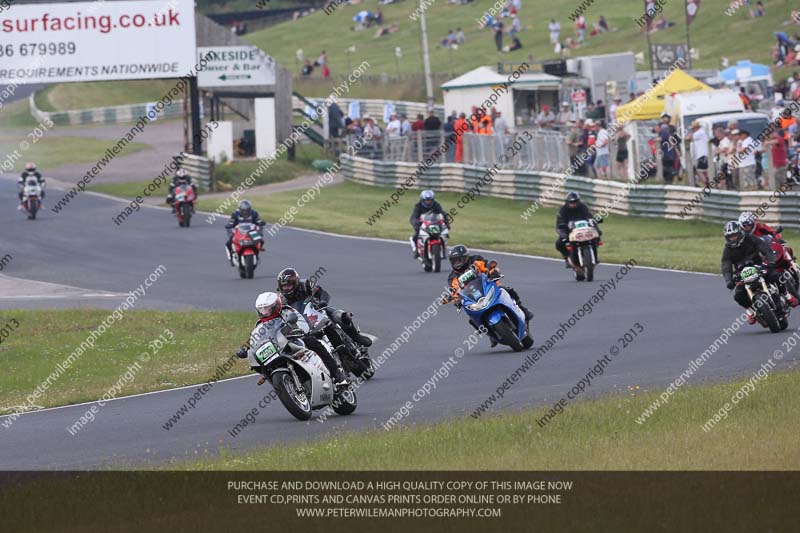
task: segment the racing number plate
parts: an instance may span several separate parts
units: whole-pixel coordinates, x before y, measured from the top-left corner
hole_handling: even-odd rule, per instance
[[[278,352],[277,348],[272,341],[268,341],[257,350],[255,355],[257,360],[262,364],[266,364],[268,360],[275,356]]]

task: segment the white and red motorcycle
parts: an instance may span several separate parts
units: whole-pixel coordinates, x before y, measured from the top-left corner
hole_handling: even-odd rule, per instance
[[[444,216],[436,213],[426,213],[420,217],[420,227],[416,244],[416,249],[413,237],[410,238],[412,251],[416,251],[419,260],[423,265],[425,272],[440,272],[442,262],[447,256],[447,251],[446,244],[449,237],[449,229]]]

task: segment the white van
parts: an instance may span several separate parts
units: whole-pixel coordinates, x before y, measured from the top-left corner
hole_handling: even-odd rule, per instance
[[[665,96],[665,112],[671,116],[672,124],[676,126],[682,137],[689,133],[691,123],[696,119],[710,115],[717,115],[729,113],[740,113],[745,111],[744,105],[736,92],[726,89],[690,92],[673,94]]]

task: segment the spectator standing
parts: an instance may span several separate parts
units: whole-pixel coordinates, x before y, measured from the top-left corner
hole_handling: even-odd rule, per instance
[[[587,119],[584,123],[583,133],[581,140],[581,148],[585,147],[586,154],[589,156],[585,160],[587,176],[590,177],[594,177],[594,162],[596,154],[596,148],[594,147],[596,140],[595,123],[593,119]]]
[[[662,122],[658,127],[658,140],[660,144],[663,179],[666,185],[672,184],[676,173],[676,164],[678,160],[678,155],[675,138],[672,134],[672,130],[669,123],[670,117],[666,115],[662,117]]]
[[[712,142],[716,149],[716,154],[715,156],[724,180],[725,189],[730,190],[734,190],[733,175],[730,164],[732,160],[732,156],[735,151],[735,143],[732,141],[730,133],[720,126],[715,129],[715,138]]]
[[[567,137],[567,142],[570,158],[571,166],[576,175],[583,176],[585,173],[584,163],[577,157],[581,148],[581,139],[583,132],[583,121],[580,119],[570,125],[571,127]]]
[[[386,134],[390,140],[398,138],[401,136],[401,123],[396,114],[390,114],[390,120],[386,126]]]
[[[616,126],[617,122],[616,115],[617,110],[620,105],[622,100],[620,96],[615,96],[611,105],[610,105],[608,110],[609,114],[609,122],[612,126]]]
[[[556,120],[558,124],[562,125],[566,125],[572,122],[574,122],[575,118],[574,114],[570,110],[570,105],[567,101],[563,101],[561,105],[561,109],[559,112]]]
[[[504,25],[499,19],[495,21],[493,28],[494,30],[494,39],[497,51],[501,52],[503,48],[503,31]]]
[[[335,101],[328,108],[329,130],[329,135],[334,138],[339,137],[339,131],[342,126],[342,122],[344,115],[341,109]]]
[[[422,114],[418,114],[416,120],[411,124],[412,131],[417,131],[424,130],[424,118]]]
[[[710,187],[708,176],[708,149],[709,139],[707,133],[698,120],[694,120],[690,126],[691,131],[685,138],[691,142],[691,151],[693,158],[696,177],[696,183],[701,183],[707,187]]]
[[[453,162],[455,159],[456,144],[457,137],[455,134],[455,120],[452,115],[447,117],[446,121],[443,127],[444,134],[447,141],[446,162]]]
[[[598,178],[604,179],[608,178],[609,162],[609,136],[608,132],[605,128],[605,123],[601,120],[596,127],[596,143],[595,163],[594,165],[596,174]]]
[[[599,120],[605,120],[607,119],[606,112],[606,107],[603,101],[601,100],[597,100],[596,107],[596,114],[599,116],[595,117]]]
[[[455,162],[460,163],[463,161],[463,134],[469,131],[469,125],[466,119],[465,113],[461,113],[454,126],[456,135],[456,147]]]
[[[738,136],[740,143],[737,152],[740,161],[739,166],[740,187],[744,190],[753,190],[757,189],[761,186],[756,180],[756,156],[755,154],[757,146],[747,130],[743,129],[733,131],[734,136]]]
[[[430,153],[435,147],[439,141],[439,137],[434,134],[442,129],[442,122],[435,114],[434,110],[430,109],[427,117],[424,123],[426,152]]]
[[[502,136],[508,134],[508,128],[505,120],[502,116],[500,111],[496,111],[494,120],[493,127],[494,134]]]
[[[575,30],[576,38],[577,42],[581,44],[584,42],[586,27],[586,22],[584,17],[585,16],[581,15],[575,19]]]
[[[514,36],[521,31],[521,25],[519,17],[515,13],[512,17],[511,27],[509,31],[509,35],[513,37]]]
[[[400,122],[400,126],[401,136],[410,136],[412,131],[412,127],[405,114],[400,114],[399,116]]]
[[[586,114],[587,119],[597,120],[603,117],[603,116],[596,107],[595,103],[590,101],[588,104]]]
[[[552,127],[556,119],[555,115],[554,115],[550,109],[550,106],[545,104],[541,107],[541,111],[537,117],[537,123],[540,127],[547,128]]]
[[[622,128],[617,129],[615,138],[617,147],[615,160],[616,164],[615,172],[617,176],[627,180],[628,179],[627,172],[627,163],[629,156],[627,144],[628,140],[632,137]]]
[[[781,129],[774,132],[766,144],[771,146],[772,154],[772,159],[775,179],[774,183],[775,187],[779,187],[786,183],[787,179],[788,156],[784,130]]]
[[[560,42],[560,25],[555,19],[551,19],[550,23],[548,25],[549,34],[550,38],[550,44],[555,45]]]

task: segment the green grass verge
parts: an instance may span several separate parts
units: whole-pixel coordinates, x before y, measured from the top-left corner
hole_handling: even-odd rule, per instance
[[[634,257],[640,265],[718,273],[723,243],[719,224],[696,221],[671,220],[610,215],[602,226],[605,244],[600,249],[601,259],[606,262],[622,263]],[[526,222],[519,216],[529,204],[519,201],[485,197],[468,204],[455,218],[450,245],[461,243],[471,247],[547,256],[559,257],[554,248],[556,208],[542,208]],[[348,182],[322,189],[320,196],[300,209],[291,225],[336,233],[407,240],[411,232],[408,217],[417,198],[416,192],[411,191],[371,226],[365,222],[389,196],[391,189],[359,185]],[[290,206],[295,205],[301,191],[288,191],[247,197],[270,223],[279,220]],[[440,193],[436,196],[446,209],[454,206],[462,194]],[[800,231],[787,231],[783,233],[790,242],[800,242]],[[214,209],[217,204],[207,204],[205,208]]]
[[[51,85],[36,94],[36,104],[42,111],[63,111],[158,101],[174,87],[176,80],[144,80],[68,83]]]
[[[22,155],[14,164],[14,171],[22,171],[27,161],[35,161],[46,177],[48,169],[66,164],[77,163],[94,163],[115,143],[110,140],[104,140],[95,138],[60,135],[51,132],[47,132],[26,150],[20,148],[20,142],[31,142],[27,135],[0,135],[0,152],[7,154],[17,151]],[[122,157],[151,147],[146,144],[133,142],[126,145],[117,156]]]
[[[315,172],[311,165],[314,160],[321,159],[331,159],[332,156],[321,147],[315,144],[302,144],[297,146],[294,161],[289,161],[286,152],[257,178],[253,185],[261,185],[285,181]],[[221,164],[216,167],[217,179],[221,189],[230,188],[235,188],[251,175],[254,170],[259,166],[259,161],[235,161],[228,164]]]
[[[141,193],[153,180],[141,180],[139,181],[133,181],[106,183],[100,183],[87,187],[88,190],[125,198],[134,198],[143,194]],[[166,199],[167,190],[165,187],[158,195]]]
[[[692,386],[681,389],[650,419],[640,426],[635,420],[664,389],[658,388],[644,394],[638,387],[630,387],[630,394],[571,404],[542,428],[536,423],[546,412],[545,407],[478,419],[462,418],[431,425],[422,425],[388,431],[335,434],[310,443],[270,447],[239,454],[222,449],[220,457],[177,466],[193,470],[280,470],[289,465],[302,470],[461,470],[477,468],[483,470],[795,470],[800,468],[800,449],[797,445],[796,413],[800,406],[800,370],[785,373],[773,373],[765,380],[757,382],[755,390],[733,407],[727,417],[706,433],[701,427],[736,393],[746,380],[710,386]]]
[[[30,112],[27,97],[26,99],[15,101],[9,104],[4,104],[0,110],[0,131],[10,129],[29,129],[35,127],[37,124]]]
[[[129,311],[121,321],[116,321],[96,341],[93,349],[89,349],[79,356],[72,366],[51,385],[38,403],[43,407],[62,405],[98,399],[114,385],[141,353],[148,350],[148,344],[164,333],[165,327],[173,332],[174,342],[165,346],[137,371],[133,381],[123,386],[118,396],[163,389],[203,382],[214,376],[216,367],[226,361],[247,336],[252,322],[251,312],[183,312]],[[0,345],[0,363],[4,369],[0,376],[0,414],[8,414],[18,405],[61,363],[76,350],[111,312],[102,310],[17,310],[0,312],[0,324],[6,325],[14,319],[20,324]],[[249,369],[237,360],[227,377],[248,373]]]

